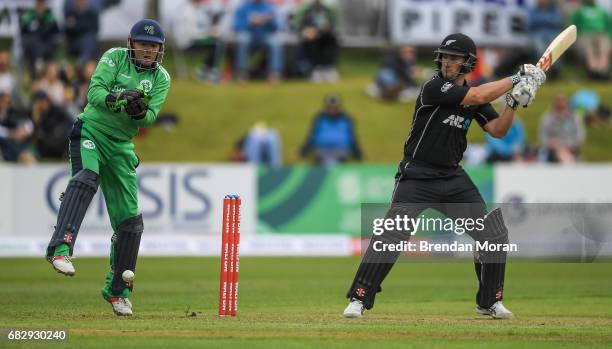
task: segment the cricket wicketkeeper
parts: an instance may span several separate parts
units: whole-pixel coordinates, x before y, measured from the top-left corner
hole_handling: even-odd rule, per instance
[[[499,208],[487,213],[486,205],[476,187],[459,164],[467,145],[466,135],[472,120],[476,121],[484,131],[497,138],[504,137],[511,125],[518,105],[526,107],[531,104],[539,87],[546,81],[545,73],[535,65],[524,64],[516,75],[472,88],[466,83],[466,75],[473,70],[476,62],[476,47],[471,38],[462,34],[451,34],[444,39],[436,52],[437,74],[422,85],[416,104],[410,133],[404,146],[403,157],[396,175],[396,183],[387,217],[405,216],[416,217],[426,208],[435,208],[450,217],[484,218],[483,231],[468,233],[475,241],[499,244],[508,243],[508,233]],[[361,317],[364,310],[373,308],[375,295],[382,290],[380,286],[399,256],[400,252],[376,252],[372,244],[377,241],[392,243],[410,238],[393,231],[388,231],[372,238],[347,294],[350,303],[343,313],[347,317]],[[495,318],[510,318],[514,315],[502,304],[506,253],[495,254],[479,253],[475,255],[474,263],[479,286],[476,297],[477,312]],[[500,116],[489,103],[505,95],[507,105]],[[449,204],[466,204],[462,212],[448,212]]]
[[[92,77],[87,96],[88,102],[83,112],[74,124],[69,141],[71,177],[63,196],[54,232],[48,247],[46,257],[56,271],[72,277],[75,273],[71,258],[79,230],[87,209],[99,186],[102,190],[114,235],[111,240],[110,267],[102,292],[104,299],[109,302],[117,315],[132,315],[132,305],[128,298],[132,289],[132,282],[122,280],[122,273],[127,270],[135,270],[141,236],[143,232],[143,220],[138,208],[136,168],[139,164],[132,140],[140,128],[152,126],[167,96],[170,85],[170,75],[161,65],[164,53],[165,35],[159,24],[149,18],[135,23],[130,32],[126,48],[112,48],[103,54]]]

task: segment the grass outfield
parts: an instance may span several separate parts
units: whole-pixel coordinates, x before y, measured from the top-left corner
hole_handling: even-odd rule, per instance
[[[56,274],[43,259],[0,259],[0,303],[0,328],[69,328],[69,341],[55,343],[57,348],[227,348],[231,347],[268,348],[396,348],[610,348],[612,344],[612,283],[610,263],[583,264],[515,263],[508,266],[505,304],[518,315],[516,320],[498,321],[475,315],[473,298],[475,279],[472,265],[467,263],[443,264],[398,264],[384,286],[385,291],[378,296],[376,308],[363,319],[346,320],[339,316],[346,304],[343,295],[359,260],[354,258],[242,258],[241,263],[239,317],[218,319],[216,313],[218,290],[218,258],[142,258],[139,262],[134,297],[135,317],[119,318],[113,315],[110,307],[99,295],[102,278],[108,267],[107,259],[76,259],[77,276],[69,278]],[[52,348],[49,343],[26,342],[21,344],[0,339],[0,347]]]
[[[314,115],[321,107],[324,94],[335,92],[342,95],[346,109],[356,119],[356,131],[365,155],[365,161],[372,163],[396,163],[402,157],[402,148],[409,131],[415,103],[403,104],[382,103],[367,96],[364,91],[364,86],[371,82],[371,75],[363,72],[354,72],[339,83],[332,85],[320,85],[307,82],[291,81],[272,86],[262,82],[255,82],[245,85],[212,86],[192,80],[174,80],[163,111],[177,113],[181,120],[178,128],[172,132],[167,132],[160,128],[152,128],[147,136],[136,140],[137,151],[145,163],[153,161],[191,161],[196,162],[227,161],[235,144],[252,126],[256,121],[264,120],[272,127],[278,129],[282,142],[284,163],[292,164],[300,161],[298,152],[306,137]],[[518,110],[526,129],[528,143],[535,147],[538,143],[538,129],[541,116],[549,107],[555,95],[562,93],[570,95],[582,88],[590,88],[598,91],[604,104],[612,100],[612,90],[609,84],[595,83],[572,80],[559,82],[547,82],[539,92],[536,100],[530,108]],[[609,128],[589,128],[582,152],[585,161],[612,161],[612,141]],[[484,142],[484,132],[475,124],[470,128],[469,141],[480,143]]]

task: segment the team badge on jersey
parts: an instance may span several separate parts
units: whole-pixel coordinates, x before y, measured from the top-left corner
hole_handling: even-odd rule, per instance
[[[86,141],[83,141],[82,145],[84,148],[92,150],[95,149],[95,145],[93,141],[89,140],[84,140]]]
[[[445,93],[451,89],[454,85],[452,82],[446,82],[441,88],[441,92]]]
[[[143,87],[144,88],[144,92],[148,93],[149,92],[152,90],[152,82],[148,80],[141,80],[140,83]]]

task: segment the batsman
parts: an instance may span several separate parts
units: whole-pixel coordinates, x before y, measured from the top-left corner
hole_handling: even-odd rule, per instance
[[[144,229],[142,214],[139,214],[138,205],[136,169],[140,162],[134,151],[133,137],[137,135],[139,128],[152,126],[166,98],[170,85],[170,75],[161,65],[164,53],[165,35],[160,25],[152,19],[143,19],[134,24],[129,35],[126,48],[118,47],[110,49],[103,54],[91,79],[87,95],[88,103],[76,121],[69,137],[69,155],[71,178],[63,195],[54,232],[47,249],[46,257],[56,271],[71,277],[76,273],[71,258],[80,227],[91,201],[100,186],[104,195],[106,206],[114,233],[111,238],[110,267],[102,292],[103,298],[110,303],[116,315],[132,315],[132,305],[129,298],[133,285],[130,279],[123,280],[122,275],[126,270],[135,271],[141,237]]]
[[[477,59],[475,42],[466,35],[457,32],[446,37],[434,53],[438,73],[423,84],[417,100],[410,132],[404,145],[403,158],[400,162],[396,176],[396,183],[387,217],[418,217],[424,209],[433,208],[452,218],[483,218],[483,229],[467,233],[476,241],[503,244],[508,244],[508,232],[499,208],[487,213],[487,207],[477,188],[459,164],[467,147],[468,128],[475,120],[483,131],[498,139],[504,137],[511,126],[517,106],[527,107],[532,103],[539,88],[546,80],[545,71],[531,64],[523,64],[515,75],[477,86],[469,86],[465,76],[474,70]],[[350,302],[342,315],[350,318],[361,317],[365,310],[373,308],[376,294],[382,291],[381,285],[398,259],[400,252],[393,250],[389,252],[377,252],[373,245],[380,242],[391,245],[411,237],[391,229],[379,236],[373,237],[347,293]],[[513,314],[502,304],[505,273],[505,253],[489,253],[485,251],[474,255],[474,265],[479,288],[475,297],[478,313],[499,319],[513,318]],[[503,96],[507,104],[500,115],[492,106],[491,102]]]

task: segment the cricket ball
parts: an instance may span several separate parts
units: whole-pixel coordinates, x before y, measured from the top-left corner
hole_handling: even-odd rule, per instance
[[[133,271],[129,270],[125,270],[122,274],[122,279],[126,282],[131,283],[134,279],[135,275]]]

